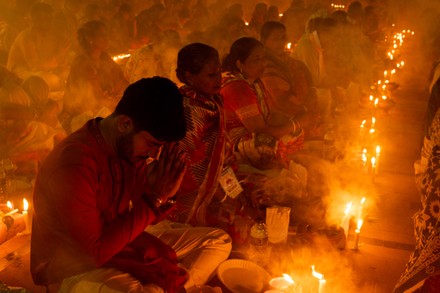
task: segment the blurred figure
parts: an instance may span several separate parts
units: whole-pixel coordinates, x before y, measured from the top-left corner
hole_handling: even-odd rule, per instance
[[[135,22],[135,18],[133,10],[130,4],[124,3],[119,6],[117,12],[109,21],[109,30],[111,38],[110,39],[111,43],[110,44],[109,51],[115,54],[125,53],[132,47],[132,43],[134,40]]]
[[[23,82],[12,73],[5,68],[0,67],[0,123],[1,127],[0,136],[1,140],[0,147],[0,154],[11,159],[18,167],[17,173],[21,174],[29,178],[34,178],[37,171],[37,164],[43,160],[49,152],[53,149],[54,145],[64,138],[65,134],[57,118],[59,109],[57,104],[53,101],[49,99],[49,88],[46,82],[41,78],[37,76],[31,76]]]
[[[268,103],[274,117],[271,123],[286,123],[290,118],[295,117],[305,131],[306,136],[317,134],[313,133],[317,121],[316,106],[317,101],[316,92],[311,75],[306,66],[302,62],[289,57],[285,51],[286,39],[286,28],[282,23],[271,21],[264,24],[261,31],[261,41],[266,49],[266,53],[267,65],[261,79],[269,93]]]
[[[63,126],[69,134],[81,126],[89,119],[96,116],[100,111],[102,115],[110,113],[113,110],[124,90],[128,84],[119,65],[115,63],[106,51],[109,45],[107,31],[105,25],[99,21],[90,21],[81,26],[78,31],[78,40],[81,50],[76,56],[71,66],[67,82],[64,98],[63,112],[61,116]]]
[[[292,57],[303,62],[308,68],[312,76],[314,84],[318,87],[329,87],[333,82],[333,77],[326,73],[328,69],[326,65],[329,63],[329,54],[332,50],[332,46],[335,46],[335,32],[337,24],[335,20],[330,18],[321,18],[319,17],[309,20],[309,30],[305,33],[303,35],[292,53]]]
[[[264,23],[270,21],[278,21],[280,18],[278,8],[277,6],[272,5],[268,7],[267,13],[265,18]]]
[[[142,78],[155,76],[156,75],[166,77],[177,82],[175,75],[175,67],[178,51],[181,46],[181,40],[179,34],[173,30],[166,30],[161,33],[154,43],[147,44],[133,52],[131,54],[124,67],[124,73],[127,80],[132,83]]]
[[[264,45],[255,39],[244,36],[233,43],[228,54],[224,60],[222,66],[225,73],[221,93],[224,100],[225,115],[227,132],[232,144],[232,148],[240,163],[248,164],[261,169],[273,168],[279,164],[278,158],[285,163],[289,155],[294,153],[302,148],[304,133],[299,123],[293,120],[281,125],[270,125],[271,114],[268,104],[268,93],[261,79],[266,66]]]
[[[223,168],[225,144],[225,130],[222,100],[219,94],[221,86],[221,69],[219,56],[217,50],[210,46],[200,43],[193,43],[184,47],[179,51],[176,71],[178,79],[184,84],[180,89],[184,99],[185,118],[187,126],[187,133],[179,147],[186,152],[187,170],[177,195],[179,204],[171,218],[178,222],[189,223],[199,226],[211,226],[216,224],[218,214],[211,204],[218,188],[218,184]]]
[[[63,40],[60,40],[54,29],[53,16],[53,10],[51,6],[44,3],[38,2],[32,6],[30,13],[31,21],[31,26],[19,34],[15,40],[10,50],[7,64],[7,68],[19,76],[20,78],[25,79],[33,74],[42,77],[48,84],[52,92],[53,91],[61,90],[64,85],[66,74],[66,54],[69,47]]]
[[[363,27],[365,15],[364,9],[361,2],[357,1],[353,1],[348,5],[347,10],[347,14],[351,22],[361,28]]]
[[[290,6],[283,14],[281,21],[286,27],[287,41],[296,44],[304,33],[305,31],[305,26],[307,19],[307,11],[304,4],[304,0],[292,0]]]
[[[146,44],[150,43],[155,39],[156,39],[159,34],[162,30],[158,24],[165,9],[163,5],[159,3],[154,5],[151,7],[143,10],[136,15],[136,21],[135,19],[136,27],[136,42],[135,49],[143,46]]]
[[[268,8],[266,3],[262,2],[260,2],[255,5],[251,18],[249,22],[249,26],[254,32],[258,34],[260,32],[261,28],[265,21],[268,12]]]

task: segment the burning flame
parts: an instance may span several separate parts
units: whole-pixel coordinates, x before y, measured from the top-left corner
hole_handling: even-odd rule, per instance
[[[13,206],[11,202],[9,201],[7,201],[7,207],[12,210],[13,208]]]
[[[287,42],[287,49],[289,49],[290,50],[292,45],[290,41],[288,44]]]
[[[381,148],[378,144],[376,147],[376,155],[379,155],[381,151]]]
[[[354,232],[359,233],[360,233],[361,228],[363,224],[363,219],[358,219],[357,224],[356,231]]]
[[[24,197],[23,202],[23,210],[26,211],[28,210],[29,206],[28,202]]]
[[[361,207],[364,203],[365,203],[366,199],[367,198],[363,197],[362,198],[360,202]]]
[[[371,157],[371,162],[373,169],[376,165],[376,159],[373,155],[373,157]]]
[[[348,214],[349,214],[352,207],[352,202],[349,202],[346,206],[344,213],[346,217]]]
[[[324,278],[324,275],[315,271],[315,265],[311,265],[312,273],[313,276],[318,279],[321,280]]]
[[[294,281],[290,276],[290,275],[283,273],[283,276],[285,280],[291,284],[292,284],[296,283]]]

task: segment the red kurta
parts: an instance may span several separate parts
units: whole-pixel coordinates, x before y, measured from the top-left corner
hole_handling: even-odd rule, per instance
[[[141,196],[148,190],[143,179],[145,162],[133,165],[119,158],[105,142],[98,128],[99,118],[90,121],[82,128],[58,144],[42,165],[36,181],[34,196],[34,214],[31,245],[31,272],[35,283],[43,285],[61,282],[64,278],[83,273],[99,267],[112,267],[131,274],[143,283],[154,283],[171,292],[183,283],[183,279],[178,268],[175,252],[168,246],[155,237],[144,232],[145,227],[156,219],[157,214]],[[132,209],[128,208],[131,200],[133,205]]]

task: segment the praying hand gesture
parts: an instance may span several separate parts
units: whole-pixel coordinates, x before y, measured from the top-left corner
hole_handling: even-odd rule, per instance
[[[185,154],[183,151],[179,150],[178,143],[169,143],[164,145],[158,159],[154,161],[147,166],[147,183],[152,194],[160,201],[165,202],[168,198],[173,197],[179,188],[186,170]]]

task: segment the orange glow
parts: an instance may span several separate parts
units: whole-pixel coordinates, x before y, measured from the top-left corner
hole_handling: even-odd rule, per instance
[[[28,202],[24,197],[23,200],[23,210],[26,211],[28,210],[29,206]]]

